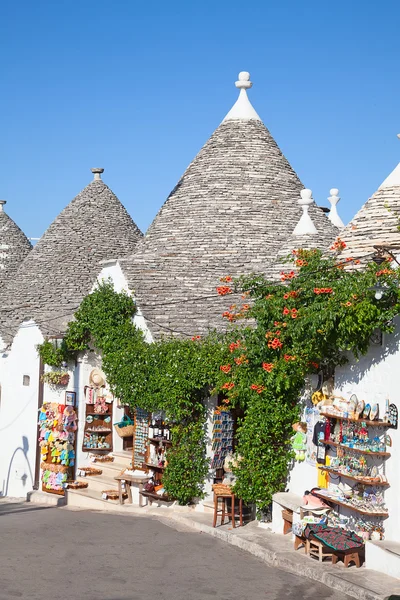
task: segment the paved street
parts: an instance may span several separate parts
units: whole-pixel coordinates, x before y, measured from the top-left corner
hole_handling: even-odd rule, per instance
[[[344,596],[322,585],[267,566],[250,555],[207,535],[183,529],[178,531],[154,519],[85,512],[0,502],[0,600],[23,598],[31,600],[145,600],[205,600],[209,598],[224,600],[285,600],[314,599],[345,600]]]

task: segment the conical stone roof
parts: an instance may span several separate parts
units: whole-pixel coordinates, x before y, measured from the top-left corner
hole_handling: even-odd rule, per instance
[[[22,231],[10,217],[5,213],[4,208],[6,201],[0,199],[0,287],[3,287],[6,282],[13,276],[24,259],[32,248],[31,243]]]
[[[13,280],[9,282],[1,294],[0,333],[4,339],[10,342],[22,320],[33,319],[45,335],[56,335],[63,332],[68,322],[84,297],[90,292],[101,269],[100,261],[129,255],[134,251],[142,234],[116,196],[100,178],[101,169],[92,169],[96,178],[71,201],[69,205],[58,215],[37,244],[27,256],[18,270]]]
[[[346,227],[340,231],[340,237],[347,246],[341,254],[341,258],[359,259],[363,262],[371,260],[372,255],[376,252],[375,246],[384,246],[389,249],[400,249],[400,162],[371,197],[362,207]]]
[[[155,336],[172,330],[189,335],[204,333],[207,329],[221,326],[222,303],[214,296],[220,277],[255,272],[269,274],[269,267],[280,247],[291,234],[302,213],[297,201],[303,185],[249,101],[245,90],[251,86],[248,73],[241,73],[236,85],[240,90],[239,99],[187,169],[159,212],[134,255],[121,263],[137,296],[138,303]],[[336,229],[313,202],[309,212],[325,245],[334,237]]]

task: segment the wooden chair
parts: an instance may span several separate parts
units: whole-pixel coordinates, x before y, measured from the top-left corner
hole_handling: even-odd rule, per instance
[[[235,496],[230,487],[222,484],[216,484],[213,486],[214,496],[214,508],[213,527],[215,528],[217,525],[218,514],[221,516],[221,520],[220,525],[224,525],[226,516],[232,520],[232,527],[236,528],[235,520],[235,516],[239,517],[240,526],[243,526],[243,504],[242,499],[238,499],[238,511],[236,510],[235,503]],[[231,503],[231,508],[229,512],[225,506],[228,499]],[[219,504],[222,500],[222,505]]]

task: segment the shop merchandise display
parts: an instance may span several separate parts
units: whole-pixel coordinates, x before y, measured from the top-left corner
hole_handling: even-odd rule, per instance
[[[83,444],[82,451],[91,451],[95,450],[102,451],[112,451],[112,408],[113,396],[105,387],[105,380],[98,370],[94,369],[90,375],[89,380],[92,385],[84,387],[85,407],[86,407]]]
[[[139,469],[146,470],[145,462],[147,462],[149,449],[148,443],[149,433],[149,413],[141,409],[137,408],[134,412],[134,423],[133,446],[133,458],[132,465],[134,469]]]
[[[234,423],[233,417],[229,410],[215,409],[213,416],[213,433],[212,450],[214,454],[211,464],[211,469],[218,469],[223,468],[226,456],[233,451]]]
[[[71,470],[75,463],[75,445],[77,425],[77,416],[74,408],[56,403],[45,403],[41,408],[39,412],[39,444],[41,449],[42,489],[49,492],[63,494],[65,482],[70,478]]]

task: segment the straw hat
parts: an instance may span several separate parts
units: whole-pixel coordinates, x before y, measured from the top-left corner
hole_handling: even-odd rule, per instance
[[[94,387],[96,388],[100,388],[104,386],[105,386],[106,382],[105,376],[104,375],[100,369],[96,368],[91,371],[91,372],[89,376],[89,384]]]

